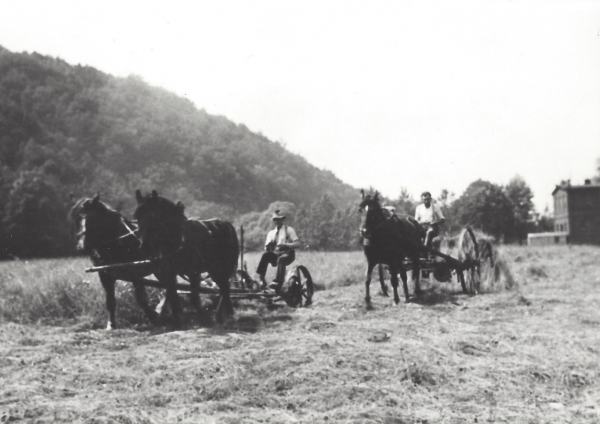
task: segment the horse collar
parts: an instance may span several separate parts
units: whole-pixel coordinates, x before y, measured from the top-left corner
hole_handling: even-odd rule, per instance
[[[391,216],[386,218],[374,227],[371,231],[373,232],[379,228],[388,221],[392,219],[396,215],[391,215]]]

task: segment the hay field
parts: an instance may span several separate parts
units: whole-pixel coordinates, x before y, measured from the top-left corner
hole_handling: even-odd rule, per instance
[[[430,283],[424,296],[418,302],[394,306],[391,299],[378,296],[378,282],[372,281],[373,309],[364,306],[363,267],[362,253],[299,253],[297,262],[308,266],[322,290],[315,292],[314,304],[307,309],[271,308],[257,301],[242,301],[237,306],[235,320],[223,326],[201,327],[191,323],[185,331],[170,332],[167,328],[147,326],[126,283],[120,283],[117,316],[121,330],[104,331],[103,293],[96,276],[82,273],[88,262],[84,259],[0,263],[0,422],[157,423],[489,423],[600,423],[600,247],[503,247],[500,252],[516,283],[509,291],[498,284],[477,297],[462,296],[459,285]],[[257,256],[247,257],[250,270],[256,266]]]

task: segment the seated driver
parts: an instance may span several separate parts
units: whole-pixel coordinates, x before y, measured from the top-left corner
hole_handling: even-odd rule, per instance
[[[428,192],[423,192],[421,196],[422,203],[416,207],[415,218],[421,225],[426,232],[424,243],[427,250],[431,250],[431,245],[433,240],[440,232],[440,226],[444,223],[445,219],[440,207],[432,202],[431,194]]]
[[[277,266],[276,276],[269,288],[278,291],[280,290],[284,282],[286,266],[292,263],[295,259],[295,249],[301,246],[300,242],[293,228],[283,224],[285,217],[278,209],[273,214],[272,219],[276,227],[268,233],[265,244],[265,251],[262,255],[258,266],[256,272],[259,276],[263,289],[266,288],[265,276],[268,265]]]

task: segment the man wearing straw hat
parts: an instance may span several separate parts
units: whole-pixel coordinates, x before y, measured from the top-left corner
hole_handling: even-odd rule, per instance
[[[294,229],[284,224],[285,217],[278,209],[272,214],[272,219],[276,227],[267,234],[265,245],[265,251],[262,255],[258,266],[256,272],[259,276],[263,289],[267,288],[265,277],[268,265],[277,266],[276,276],[269,288],[278,291],[280,290],[284,281],[286,266],[292,263],[295,259],[295,248],[300,247],[300,242]]]

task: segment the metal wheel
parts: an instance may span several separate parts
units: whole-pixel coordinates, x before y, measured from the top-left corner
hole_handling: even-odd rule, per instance
[[[458,259],[466,265],[463,273],[459,273],[459,279],[461,283],[462,289],[465,294],[475,294],[478,292],[481,281],[480,269],[479,264],[480,257],[478,244],[471,228],[464,228],[459,235],[458,244],[459,251],[458,254]]]
[[[287,304],[292,307],[309,306],[312,302],[312,298],[314,291],[314,284],[311,276],[307,268],[302,265],[298,265],[292,269],[287,278],[282,296]]]

